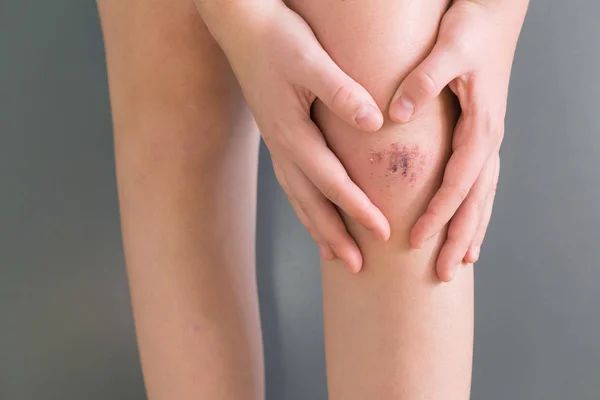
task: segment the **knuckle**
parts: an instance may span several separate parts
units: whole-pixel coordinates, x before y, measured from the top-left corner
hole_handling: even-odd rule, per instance
[[[436,95],[438,91],[438,86],[436,82],[433,78],[431,74],[425,71],[422,71],[414,75],[414,84],[418,91],[423,95],[427,97],[432,97]]]
[[[283,151],[287,153],[291,153],[294,147],[294,144],[292,134],[290,130],[285,128],[283,129],[279,129],[279,133],[277,139],[278,145]]]
[[[427,214],[430,216],[430,220],[433,220],[438,221],[442,219],[443,213],[442,204],[439,202],[434,202],[429,205],[429,206],[427,210]]]
[[[284,185],[281,185],[287,198],[289,202],[293,205],[296,200],[295,199],[288,191]]]
[[[310,213],[310,204],[308,201],[299,199],[295,199],[296,202],[300,210],[307,215]]]
[[[449,248],[460,249],[467,247],[465,244],[460,231],[455,230],[453,231],[448,233],[448,236],[446,240],[446,244]]]
[[[291,124],[286,124],[281,115],[277,115],[272,120],[264,121],[259,126],[259,128],[262,139],[270,152],[273,153],[278,151],[282,151],[286,152],[290,150],[292,146],[291,139],[291,133],[288,127]]]
[[[331,232],[327,238],[328,242],[333,250],[336,252],[348,247],[350,244],[350,240],[346,231],[342,231],[341,228],[337,228]]]
[[[305,48],[298,51],[296,60],[298,68],[299,67],[300,67],[305,70],[305,69],[310,68],[313,64],[314,66],[314,51]]]
[[[307,46],[303,47],[299,46],[291,46],[293,47],[290,59],[295,61],[288,66],[289,70],[288,73],[300,79],[305,78],[314,73],[315,69],[320,65],[318,61],[318,53],[313,46]]]
[[[321,237],[316,231],[311,224],[307,221],[302,221],[302,222],[312,239],[317,243],[319,243],[324,244],[322,239]]]
[[[344,192],[346,188],[351,182],[351,181],[348,175],[344,175],[339,177],[331,179],[331,180],[325,183],[322,191],[323,195],[327,198],[332,202],[336,204],[340,201]]]
[[[495,136],[496,130],[491,115],[487,107],[479,102],[474,102],[471,107],[472,118],[471,123],[468,127],[471,132],[471,136],[474,145],[478,146],[485,142],[489,142],[495,139],[496,135]]]
[[[341,194],[341,190],[342,192],[341,185],[336,181],[331,182],[325,185],[322,191],[323,195],[331,201],[331,202],[336,203],[339,201]]]
[[[486,201],[487,199],[487,195],[483,194],[475,201],[472,207],[473,211],[478,217],[479,218],[482,214],[485,208]]]
[[[483,130],[482,134],[487,138],[491,139],[493,142],[497,138],[497,134],[498,130],[489,109],[485,108],[483,112],[482,120],[482,126]]]
[[[451,189],[454,194],[454,195],[461,203],[465,200],[469,193],[470,189],[463,185],[458,184],[454,186]]]
[[[480,211],[485,199],[485,196],[480,196],[480,198],[475,199],[470,206],[470,209],[471,213],[478,214],[480,213]]]
[[[335,254],[339,254],[340,251],[344,246],[339,243],[338,241],[332,240],[330,239],[332,238],[327,238],[329,246]]]
[[[355,102],[356,96],[353,89],[353,85],[347,82],[344,82],[335,90],[330,101],[332,110],[336,112],[340,111],[346,108],[346,105]]]
[[[443,201],[440,199],[440,203],[450,204],[454,204],[457,206],[461,204],[465,200],[469,193],[470,189],[463,184],[459,183],[449,185],[445,188]]]
[[[475,210],[479,211],[482,207],[483,208],[490,193],[490,189],[486,191],[486,189],[482,187],[478,188],[476,192],[476,196],[474,196],[474,202],[473,200]]]
[[[319,65],[317,62],[321,53],[321,49],[317,46],[296,46],[297,56],[297,63],[303,67],[313,69],[315,65]]]
[[[450,37],[448,43],[449,46],[454,53],[460,57],[466,57],[471,54],[472,48],[472,43],[470,39],[462,34],[458,33]]]

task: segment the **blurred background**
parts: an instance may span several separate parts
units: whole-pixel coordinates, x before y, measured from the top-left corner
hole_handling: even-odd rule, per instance
[[[111,126],[102,40],[94,1],[88,0],[1,0],[0,15],[0,400],[46,400],[145,399],[136,348],[121,245],[112,149]],[[600,3],[590,0],[546,0],[532,2],[516,57],[509,101],[506,137],[502,150],[502,173],[492,222],[476,272],[476,329],[473,392],[474,400],[600,400],[600,270],[599,266],[600,210],[600,54],[598,44]],[[326,400],[326,386],[323,350],[320,278],[317,251],[276,183],[266,152],[262,150],[259,185],[258,276],[266,347],[268,400]]]

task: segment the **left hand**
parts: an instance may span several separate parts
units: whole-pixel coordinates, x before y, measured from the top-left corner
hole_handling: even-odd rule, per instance
[[[419,219],[411,231],[410,243],[412,248],[420,248],[423,243],[437,234],[450,222],[446,240],[439,254],[436,267],[439,278],[444,281],[451,281],[461,261],[472,263],[478,260],[480,247],[489,223],[499,172],[499,150],[504,134],[504,123],[510,74],[516,46],[529,0],[455,0],[441,21],[437,42],[428,57],[405,78],[393,98],[389,110],[390,118],[396,123],[406,123],[418,117],[447,85],[459,99],[462,112],[455,129],[452,145],[452,154],[447,164],[441,187],[432,199],[426,211]]]

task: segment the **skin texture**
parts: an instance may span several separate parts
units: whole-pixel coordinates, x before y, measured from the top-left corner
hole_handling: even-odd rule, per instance
[[[372,164],[378,164],[385,163],[387,166],[386,171],[383,176],[386,178],[395,175],[399,176],[403,180],[407,180],[414,184],[424,173],[425,167],[428,161],[427,155],[421,152],[418,145],[407,146],[403,144],[393,143],[386,149],[371,152],[369,162]],[[374,177],[374,172],[369,176]],[[387,183],[386,187],[392,186]]]
[[[126,259],[142,366],[149,399],[203,399],[244,400],[264,398],[263,365],[254,265],[255,217],[258,131],[224,55],[209,34],[191,1],[143,0],[100,0],[99,5],[106,45],[114,126],[118,184]]]
[[[410,249],[409,239],[411,229],[441,184],[444,168],[451,153],[451,137],[458,115],[457,103],[449,91],[444,91],[418,120],[406,125],[399,125],[387,120],[377,135],[363,135],[331,113],[318,100],[313,107],[313,114],[329,145],[340,159],[351,177],[365,192],[390,221],[392,235],[387,243],[375,242],[360,225],[344,215],[347,227],[361,248],[364,259],[363,270],[355,276],[344,273],[339,262],[322,260],[327,367],[330,400],[391,399],[429,399],[464,400],[469,399],[472,355],[473,305],[473,271],[470,265],[460,269],[452,283],[440,283],[435,273],[435,260],[445,240],[445,230],[423,245],[421,250]],[[373,0],[357,2],[327,0],[295,1],[289,3],[312,27],[323,46],[338,64],[369,91],[382,109],[386,109],[399,83],[428,53],[434,44],[440,20],[448,5],[447,1],[429,0],[424,2]]]

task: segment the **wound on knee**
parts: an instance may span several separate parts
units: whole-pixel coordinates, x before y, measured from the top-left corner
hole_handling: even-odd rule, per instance
[[[425,169],[426,159],[426,155],[421,152],[418,145],[414,145],[410,146],[393,142],[390,146],[382,150],[371,151],[369,162],[372,164],[380,164],[386,166],[385,177],[390,177],[397,176],[404,180],[411,182],[415,182]]]

